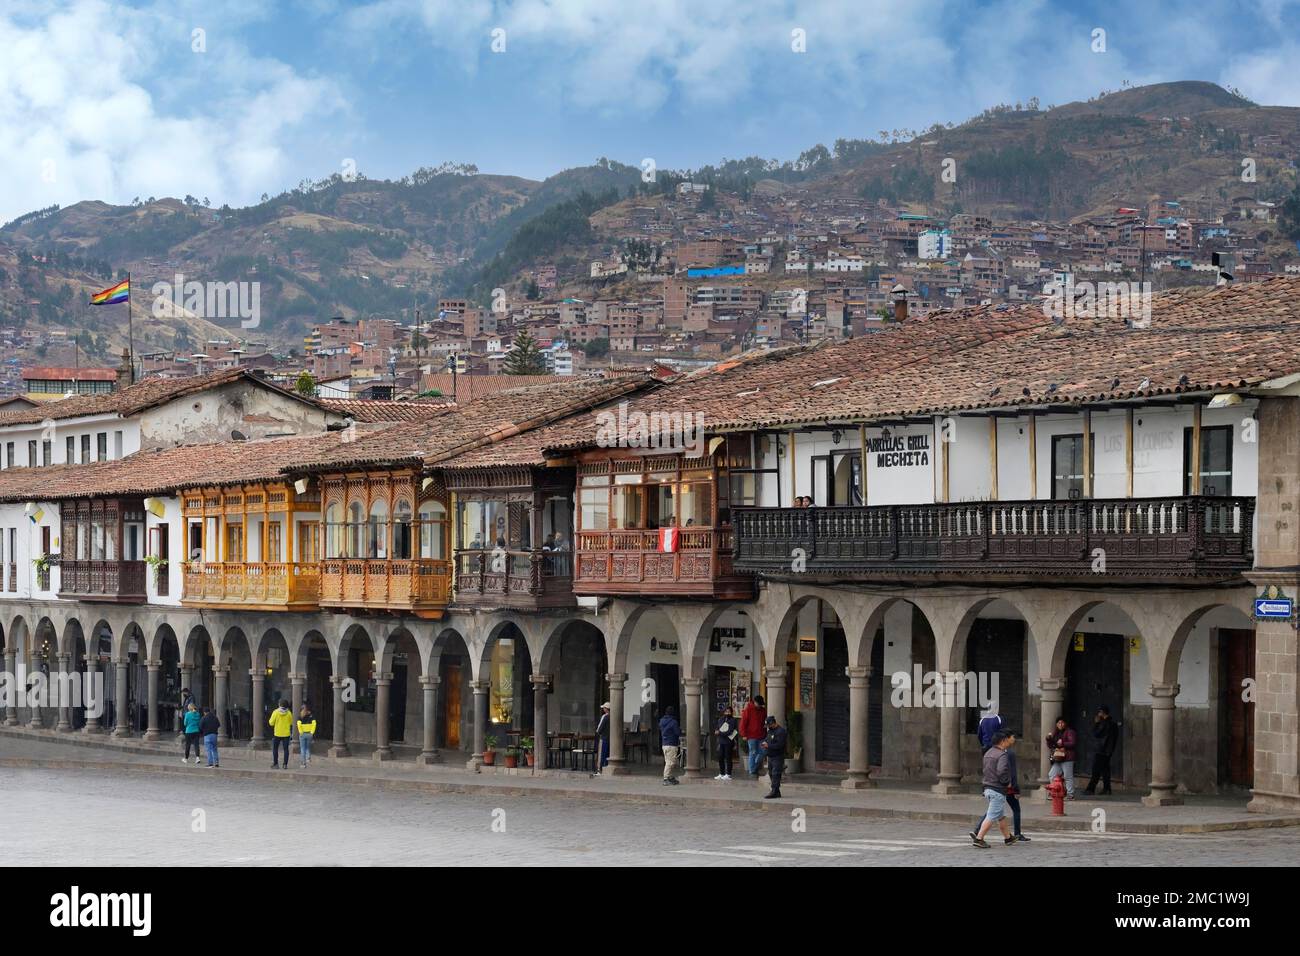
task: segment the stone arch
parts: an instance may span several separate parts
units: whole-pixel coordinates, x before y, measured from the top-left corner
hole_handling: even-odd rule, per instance
[[[600,706],[608,697],[608,676],[610,672],[607,646],[603,632],[592,620],[581,618],[574,618],[555,626],[548,637],[536,670],[551,676],[551,698],[548,707],[548,723],[560,732],[592,732],[600,713]]]
[[[436,731],[435,746],[459,752],[472,750],[473,716],[471,683],[473,679],[473,660],[472,639],[458,627],[447,625],[437,631],[429,647],[427,673],[438,678]]]

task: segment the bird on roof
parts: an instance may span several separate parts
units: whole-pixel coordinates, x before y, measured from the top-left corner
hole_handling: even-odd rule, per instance
[[[996,386],[998,387],[993,388],[989,395],[991,397],[997,396],[1000,392],[1000,386]]]
[[[1190,377],[1185,373],[1179,377],[1178,384],[1181,386],[1187,386],[1190,382]]]
[[[1050,383],[1047,390],[1049,394],[1054,393],[1058,388],[1058,383]]]
[[[1110,388],[1111,392],[1112,391],[1116,390],[1120,384],[1120,379],[1117,377],[1112,380]]]
[[[1022,390],[1022,394],[1027,397],[1031,396],[1031,391],[1029,387],[1024,387]]]
[[[1144,378],[1141,382],[1138,387],[1138,391],[1144,391],[1150,388],[1150,382],[1149,378]]]

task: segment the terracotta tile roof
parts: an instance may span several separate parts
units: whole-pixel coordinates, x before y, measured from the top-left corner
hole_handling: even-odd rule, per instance
[[[235,367],[206,374],[175,379],[151,377],[109,394],[76,396],[46,403],[37,408],[0,413],[0,426],[19,424],[38,424],[47,419],[63,419],[92,415],[115,414],[127,417],[180,397],[241,380],[247,380],[267,389],[310,404],[314,402],[252,374],[247,369]]]
[[[318,399],[319,404],[326,409],[348,416],[356,422],[371,423],[413,421],[420,421],[449,410],[454,406],[450,398],[442,399],[438,398],[400,401],[394,400],[324,399]]]
[[[63,367],[29,367],[22,370],[22,379],[27,380],[39,379],[43,380],[56,379],[90,381],[116,381],[118,374],[117,369],[107,368]]]

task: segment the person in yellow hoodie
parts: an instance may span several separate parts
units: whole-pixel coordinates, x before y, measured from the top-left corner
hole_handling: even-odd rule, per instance
[[[311,746],[316,730],[316,720],[309,707],[304,704],[301,709],[297,722],[298,729],[301,761],[301,765],[304,769],[309,763],[311,755]]]
[[[283,768],[287,769],[290,751],[293,717],[287,700],[281,699],[278,708],[272,712],[268,722],[273,731],[273,767],[280,767],[279,752],[283,747],[284,755]]]

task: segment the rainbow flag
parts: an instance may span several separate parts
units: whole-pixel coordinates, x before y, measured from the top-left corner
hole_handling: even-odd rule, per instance
[[[90,305],[118,304],[129,300],[130,292],[130,282],[129,278],[113,286],[92,295],[90,299]]]

